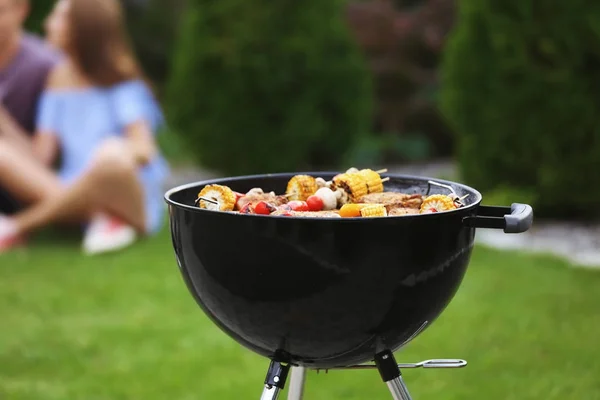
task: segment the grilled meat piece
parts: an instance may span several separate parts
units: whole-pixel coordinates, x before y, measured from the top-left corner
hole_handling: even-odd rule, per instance
[[[288,199],[284,196],[278,196],[272,193],[268,193],[264,194],[253,194],[247,195],[239,199],[237,205],[240,210],[246,205],[250,203],[253,207],[260,202],[264,201],[269,203],[276,207],[280,206],[284,204],[288,203]]]
[[[417,197],[413,196],[406,200],[401,203],[404,207],[409,208],[420,209],[421,206],[424,200],[424,197],[420,195],[416,195]]]
[[[337,211],[328,211],[308,212],[288,211],[290,210],[279,209],[270,215],[275,216],[287,215],[293,217],[317,218],[341,218]]]
[[[338,212],[334,211],[329,211],[307,212],[300,212],[292,211],[291,214],[295,217],[302,217],[323,218],[341,218],[341,217]]]
[[[410,215],[419,214],[419,209],[417,208],[411,208],[403,207],[402,204],[398,205],[399,204],[394,204],[392,205],[387,205],[386,207],[388,211],[388,216],[395,216]]]
[[[383,193],[374,193],[363,196],[359,199],[358,203],[368,204],[372,204],[395,205],[399,207],[410,208],[420,208],[423,200],[423,196],[419,194],[410,195],[408,194],[393,192],[385,192]]]

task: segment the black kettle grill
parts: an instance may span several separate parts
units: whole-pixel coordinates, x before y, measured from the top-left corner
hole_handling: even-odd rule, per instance
[[[387,174],[386,191],[427,194],[447,194],[451,191],[464,200],[465,207],[446,212],[378,218],[299,218],[240,214],[205,210],[194,206],[198,193],[207,184],[220,184],[242,193],[258,187],[267,192],[285,193],[287,182],[295,175],[287,173],[218,179],[190,184],[172,189],[164,196],[169,207],[172,242],[180,271],[190,292],[202,309],[218,327],[243,346],[271,360],[261,400],[276,399],[286,383],[291,368],[289,399],[301,400],[306,370],[353,369],[376,368],[395,399],[410,400],[410,396],[399,372],[404,368],[452,368],[466,366],[465,360],[431,360],[416,364],[397,364],[393,353],[408,343],[435,321],[455,295],[464,277],[471,255],[477,228],[501,229],[510,234],[525,232],[532,226],[533,210],[529,205],[513,204],[509,207],[481,206],[482,196],[477,190],[458,183],[421,177]],[[337,173],[310,172],[302,174],[332,179]]]

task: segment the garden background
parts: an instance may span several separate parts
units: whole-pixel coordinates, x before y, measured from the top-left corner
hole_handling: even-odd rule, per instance
[[[285,0],[129,0],[125,3],[129,28],[136,49],[166,111],[169,125],[159,139],[176,175],[193,170],[192,177],[355,167],[425,170],[427,165],[451,166],[435,174],[475,186],[483,192],[486,204],[530,203],[536,210],[536,227],[558,221],[572,228],[555,240],[570,244],[569,253],[581,247],[599,248],[595,229],[600,211],[600,95],[600,3],[578,0],[560,3],[543,0],[306,0],[301,4]],[[80,255],[77,241],[51,233],[37,237],[37,247],[2,258],[0,286],[0,399],[187,399],[259,397],[267,362],[244,350],[215,328],[194,304],[179,277],[166,228],[159,236],[120,253],[91,260]],[[478,244],[463,287],[437,323],[397,355],[403,363],[435,358],[465,358],[471,364],[461,371],[408,370],[405,378],[415,398],[474,399],[552,399],[575,398],[600,399],[600,351],[596,344],[600,277],[596,270],[583,270],[571,260],[519,251],[502,251]],[[307,399],[388,399],[388,393],[375,372],[341,372],[309,376]],[[39,32],[52,1],[35,0],[27,28]]]

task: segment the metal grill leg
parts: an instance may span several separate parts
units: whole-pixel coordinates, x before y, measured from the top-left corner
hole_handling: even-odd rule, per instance
[[[401,376],[401,373],[397,363],[392,353],[388,350],[376,355],[375,362],[382,379],[387,385],[394,399],[395,400],[412,400],[407,388]]]
[[[280,390],[278,387],[271,387],[265,386],[265,387],[261,396],[260,400],[274,400],[278,399],[279,394]]]
[[[280,391],[284,389],[288,374],[290,368],[289,365],[283,365],[278,362],[272,361],[271,362],[267,375],[265,379],[265,386],[262,394],[260,400],[277,400],[279,395]]]
[[[386,382],[389,389],[393,396],[394,400],[410,400],[412,399],[404,382],[401,376],[391,381]]]
[[[291,371],[290,387],[289,387],[287,400],[301,400],[303,399],[305,383],[306,379],[306,368],[302,367],[293,367]]]

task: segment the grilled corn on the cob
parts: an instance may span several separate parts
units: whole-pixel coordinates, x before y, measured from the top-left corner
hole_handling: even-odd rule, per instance
[[[368,194],[375,193],[382,193],[384,190],[384,186],[380,174],[370,169],[364,169],[358,172],[359,176],[365,181],[367,188]]]
[[[336,189],[339,188],[343,189],[349,196],[352,202],[356,201],[360,198],[368,193],[367,185],[361,177],[357,174],[342,174],[333,179],[334,184]]]
[[[215,204],[202,200],[199,201],[199,207],[205,209],[223,211],[230,211],[234,210],[236,199],[236,195],[229,187],[220,185],[206,185],[199,193],[198,197],[210,199],[215,201],[219,204]]]
[[[444,195],[433,195],[426,198],[423,202],[420,209],[420,213],[442,212],[452,210],[457,208],[453,200],[450,196]]]
[[[362,196],[373,193],[382,193],[384,190],[384,186],[380,174],[370,169],[357,170],[356,168],[351,168],[346,173],[338,175],[333,179],[334,189],[341,188],[345,190],[350,196],[352,201],[356,202]]]
[[[286,193],[289,200],[296,201],[305,201],[319,189],[319,186],[316,179],[314,177],[306,175],[297,175],[292,178],[288,183]]]
[[[381,217],[385,217],[388,215],[386,207],[382,205],[368,205],[360,210],[361,216],[367,218]]]

